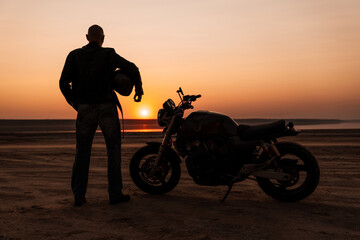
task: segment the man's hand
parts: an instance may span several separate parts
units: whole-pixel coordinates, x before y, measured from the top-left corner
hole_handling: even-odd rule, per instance
[[[142,87],[138,88],[140,89],[135,89],[135,93],[134,100],[136,102],[140,102],[142,98],[142,96],[144,93]]]

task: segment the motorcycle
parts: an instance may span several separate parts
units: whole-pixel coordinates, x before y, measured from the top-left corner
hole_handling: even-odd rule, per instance
[[[229,187],[221,201],[224,201],[230,192],[234,183],[250,179],[255,180],[263,191],[272,198],[285,202],[294,202],[304,199],[314,192],[319,182],[320,172],[317,160],[305,147],[293,142],[279,142],[278,138],[288,136],[295,136],[299,134],[291,121],[286,125],[284,119],[267,124],[252,126],[237,123],[227,115],[209,111],[194,111],[184,118],[184,112],[188,109],[194,109],[192,104],[202,95],[185,95],[180,87],[177,92],[181,100],[177,107],[172,99],[165,101],[162,108],[158,112],[158,125],[164,128],[164,136],[162,142],[147,142],[147,145],[135,152],[130,162],[130,174],[135,185],[143,191],[152,194],[163,194],[173,190],[180,180],[181,171],[180,164],[184,159],[189,174],[197,184],[210,186],[225,185]]]

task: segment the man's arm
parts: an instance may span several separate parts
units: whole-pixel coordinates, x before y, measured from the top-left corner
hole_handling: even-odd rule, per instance
[[[74,79],[75,73],[75,61],[74,56],[71,52],[67,57],[59,82],[59,85],[60,89],[66,100],[76,111],[77,109],[77,104],[74,100],[74,96],[71,83],[72,84]]]
[[[139,70],[137,66],[133,63],[120,56],[116,53],[114,49],[111,49],[112,52],[111,52],[114,63],[114,68],[119,68],[124,72],[129,75],[130,78],[134,80],[135,90],[135,94],[134,99],[136,102],[140,102],[143,94],[144,94],[142,86],[142,82]]]

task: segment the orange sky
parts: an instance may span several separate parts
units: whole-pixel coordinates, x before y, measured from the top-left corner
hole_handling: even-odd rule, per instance
[[[276,1],[258,0],[239,1],[235,0],[198,0],[172,1],[146,0],[110,1],[0,0],[0,119],[39,118],[51,119],[56,118],[75,118],[76,114],[67,104],[58,87],[58,82],[65,59],[69,51],[87,44],[85,36],[88,26],[98,23],[105,31],[105,47],[113,47],[122,56],[136,64],[141,71],[145,94],[142,103],[134,103],[132,98],[120,97],[127,118],[138,118],[142,109],[149,109],[149,118],[154,118],[163,101],[170,97],[178,101],[176,90],[180,85],[187,94],[202,94],[202,98],[195,103],[195,110],[211,110],[225,113],[235,118],[325,118],[360,119],[360,1],[305,0],[301,1],[280,0]]]

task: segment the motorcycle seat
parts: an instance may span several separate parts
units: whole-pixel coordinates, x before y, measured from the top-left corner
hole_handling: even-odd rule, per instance
[[[255,140],[266,139],[271,138],[275,138],[280,135],[286,130],[285,121],[283,120],[279,120],[271,123],[252,126],[243,124],[239,124],[237,128],[238,132],[238,134],[242,140],[248,140],[246,141]]]

